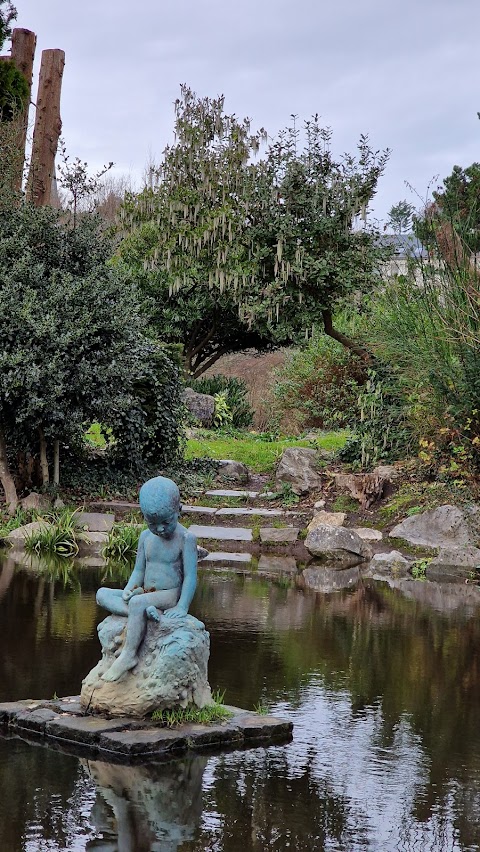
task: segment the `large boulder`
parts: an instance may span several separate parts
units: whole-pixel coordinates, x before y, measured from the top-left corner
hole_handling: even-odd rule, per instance
[[[25,540],[35,533],[40,531],[50,529],[52,525],[43,519],[42,520],[34,521],[12,530],[8,535],[6,539],[7,543],[13,547],[19,549],[25,548]]]
[[[346,518],[346,513],[342,512],[329,512],[321,510],[314,515],[307,527],[307,531],[310,532],[320,526],[325,526],[339,527],[344,525]]]
[[[115,515],[111,513],[89,512],[77,512],[74,517],[75,525],[81,529],[91,532],[104,532],[108,533],[112,530],[115,520]]]
[[[102,650],[102,658],[82,682],[81,705],[93,712],[103,712],[113,716],[124,716],[144,717],[156,710],[193,705],[201,708],[212,701],[207,672],[209,655],[209,635],[202,622],[190,615],[172,621],[162,618],[159,623],[148,620],[145,637],[139,651],[137,665],[117,681],[109,682],[102,680],[102,676],[118,656],[125,636],[126,618],[112,615],[103,620],[97,628]]]
[[[215,400],[213,396],[205,394],[198,393],[191,388],[186,388],[183,392],[182,399],[184,404],[195,419],[203,426],[208,427],[212,425],[215,411]]]
[[[344,527],[335,527],[324,525],[316,528],[309,532],[305,540],[305,546],[311,554],[320,558],[324,561],[333,562],[332,567],[339,568],[352,567],[371,558],[372,552],[370,546],[355,533],[351,530]]]
[[[445,505],[408,517],[394,527],[390,532],[390,537],[403,539],[411,544],[434,548],[442,548],[461,547],[477,543],[478,534],[475,529],[476,519],[472,513],[451,505]]]
[[[463,547],[459,547],[441,548],[437,556],[429,562],[429,569],[446,569],[459,568],[473,570],[480,570],[480,549],[471,545]]]
[[[41,512],[51,510],[51,501],[47,495],[36,492],[31,492],[20,501],[20,505],[23,510],[35,510]]]
[[[284,450],[276,471],[276,488],[279,489],[286,483],[290,484],[293,491],[298,495],[306,494],[320,489],[322,485],[322,480],[319,472],[317,468],[318,454],[315,450],[307,448],[296,447],[292,447]]]
[[[223,459],[218,461],[219,468],[218,473],[219,477],[224,480],[246,484],[249,479],[249,470],[247,466],[241,462],[229,459]]]

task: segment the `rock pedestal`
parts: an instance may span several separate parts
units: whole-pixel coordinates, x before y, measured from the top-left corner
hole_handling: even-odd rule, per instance
[[[103,680],[102,676],[114,661],[123,644],[127,619],[123,617],[110,615],[99,624],[98,633],[102,648],[102,658],[82,682],[81,703],[90,712],[107,713],[112,716],[144,717],[156,710],[194,705],[200,708],[212,702],[211,693],[208,681],[209,635],[202,622],[190,615],[172,621],[162,618],[160,623],[148,621],[145,637],[139,650],[137,665],[117,681],[109,682]]]

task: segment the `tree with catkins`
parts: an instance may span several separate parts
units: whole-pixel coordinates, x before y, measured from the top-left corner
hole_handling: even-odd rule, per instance
[[[315,325],[365,359],[369,354],[334,328],[333,311],[338,300],[374,286],[382,253],[377,232],[365,222],[362,228],[355,228],[355,219],[366,212],[388,158],[388,151],[373,152],[365,135],[360,138],[357,158],[347,154],[336,161],[331,150],[331,131],[320,126],[317,115],[304,124],[304,143],[295,124],[278,135],[260,158],[260,148],[269,141],[264,130],[252,132],[249,120],[224,113],[224,98],[200,98],[184,85],[175,106],[175,143],[165,149],[161,165],[152,171],[153,181],[138,195],[130,195],[119,215],[123,239],[118,255],[151,300],[153,329],[165,339],[183,343],[187,369],[197,377],[222,354],[252,347],[260,349],[296,342]]]

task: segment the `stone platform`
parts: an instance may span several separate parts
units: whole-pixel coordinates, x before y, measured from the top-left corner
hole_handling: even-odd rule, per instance
[[[84,715],[78,696],[50,701],[27,700],[0,704],[0,735],[18,737],[85,757],[117,762],[140,763],[168,759],[189,751],[210,751],[238,749],[284,743],[291,741],[293,725],[290,721],[232,707],[228,707],[233,716],[224,721],[207,724],[182,724],[168,729],[148,719],[113,718],[97,715]]]

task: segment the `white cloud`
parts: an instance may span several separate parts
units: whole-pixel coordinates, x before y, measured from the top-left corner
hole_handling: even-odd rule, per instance
[[[368,132],[375,148],[391,147],[393,154],[374,206],[382,217],[393,203],[407,195],[403,180],[411,181],[422,193],[434,174],[447,175],[455,163],[466,165],[480,157],[480,125],[475,114],[480,105],[477,83],[477,37],[480,21],[480,7],[469,0],[405,0],[396,4],[375,0],[337,0],[334,4],[311,0],[245,0],[231,5],[222,0],[139,0],[135,5],[122,0],[84,0],[80,5],[58,0],[18,0],[19,18],[17,23],[38,33],[37,64],[43,47],[61,47],[67,52],[62,99],[63,134],[72,155],[87,159],[95,169],[112,158],[118,170],[130,170],[139,178],[150,150],[158,157],[173,132],[173,102],[183,81],[200,94],[225,94],[229,111],[248,116],[272,134],[287,123],[292,112],[307,117],[317,111],[334,132],[334,146],[340,151],[353,149],[361,132]]]

